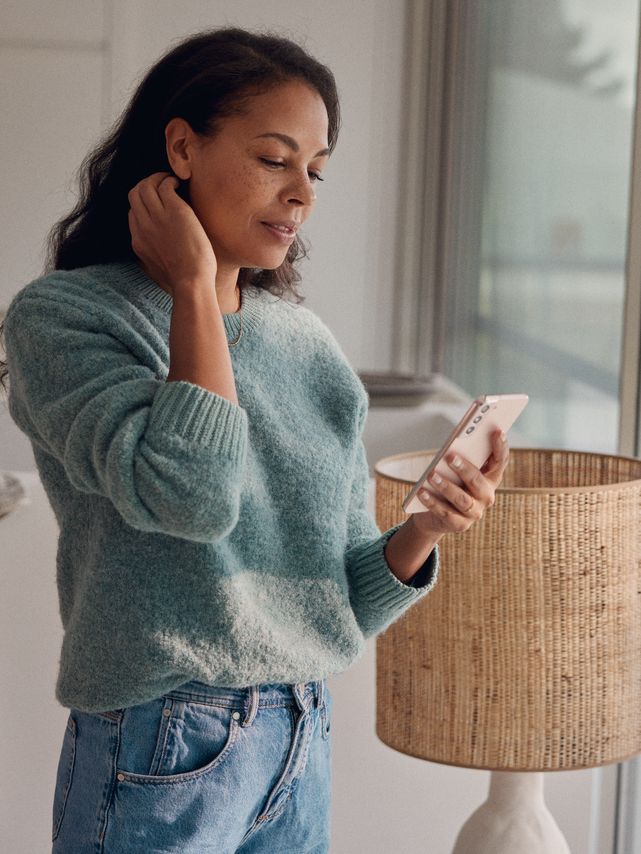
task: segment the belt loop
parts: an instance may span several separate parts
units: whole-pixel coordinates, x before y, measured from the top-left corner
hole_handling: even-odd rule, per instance
[[[298,683],[294,683],[292,687],[293,693],[298,705],[301,712],[305,711],[306,709],[305,701],[304,700],[306,682],[300,682]]]
[[[260,686],[258,685],[253,685],[248,687],[248,695],[245,701],[245,705],[247,709],[246,715],[241,725],[244,727],[250,726],[253,722],[257,712],[259,700]]]
[[[317,682],[317,708],[321,708],[324,704],[324,692],[325,694],[324,687],[325,689],[324,679],[322,679]]]

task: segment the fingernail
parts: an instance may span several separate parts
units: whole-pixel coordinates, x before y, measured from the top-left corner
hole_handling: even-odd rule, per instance
[[[507,438],[505,432],[501,431],[500,437],[502,442],[505,443]]]
[[[461,458],[457,456],[455,456],[452,461],[452,466],[456,468],[458,468],[461,466],[462,462]]]
[[[438,485],[442,484],[442,478],[435,471],[432,476],[431,478],[432,482]]]

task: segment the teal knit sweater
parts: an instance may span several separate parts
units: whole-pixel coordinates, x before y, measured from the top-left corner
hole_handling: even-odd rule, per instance
[[[230,350],[239,404],[188,381],[167,382],[172,298],[132,262],[53,272],[22,287],[8,308],[5,329],[10,378],[9,413],[31,441],[38,470],[59,526],[57,584],[64,633],[55,696],[62,705],[90,712],[119,708],[148,701],[192,679],[219,686],[242,687],[258,683],[312,681],[346,670],[362,653],[365,639],[383,630],[432,589],[438,570],[437,549],[410,584],[401,583],[392,573],[382,549],[399,524],[381,534],[367,506],[369,471],[361,436],[368,409],[367,392],[329,329],[313,311],[252,287],[243,291],[241,312],[222,315],[229,342],[237,339],[242,315],[242,339]]]

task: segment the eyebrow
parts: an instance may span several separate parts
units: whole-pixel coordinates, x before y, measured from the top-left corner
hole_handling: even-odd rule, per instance
[[[272,137],[281,141],[289,147],[295,152],[299,152],[299,145],[293,138],[285,134],[274,132],[259,134],[256,138]],[[331,153],[329,148],[325,148],[316,153],[315,157],[326,156]]]

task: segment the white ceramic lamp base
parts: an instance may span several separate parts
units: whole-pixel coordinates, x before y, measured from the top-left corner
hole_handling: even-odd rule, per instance
[[[503,772],[493,771],[491,777],[488,798],[469,818],[459,832],[452,854],[544,854],[571,854],[568,845],[553,817],[545,805],[543,795],[544,774],[537,772]]]

